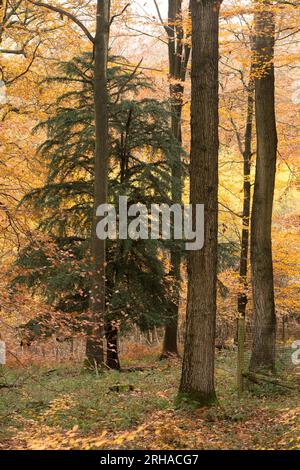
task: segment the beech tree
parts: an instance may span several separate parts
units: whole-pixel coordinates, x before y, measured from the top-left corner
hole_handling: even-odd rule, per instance
[[[255,46],[256,60],[255,89],[256,97],[255,101],[256,117],[257,149],[256,172],[255,179],[251,225],[251,256],[254,314],[253,337],[253,346],[250,364],[250,371],[256,371],[261,368],[271,371],[275,370],[275,348],[276,326],[272,250],[272,216],[274,196],[277,150],[277,137],[275,107],[274,45],[275,41],[275,20],[271,2],[264,0],[256,3],[255,24]]]
[[[188,296],[185,345],[182,374],[179,393],[179,399],[191,399],[203,406],[208,405],[215,401],[216,397],[214,385],[214,366],[216,315],[217,260],[218,240],[218,157],[219,145],[218,126],[219,122],[218,107],[219,96],[218,91],[219,31],[219,14],[221,2],[216,0],[192,0],[191,5],[192,29],[192,66],[191,77],[192,83],[191,106],[191,151],[190,174],[190,201],[195,210],[196,204],[205,204],[205,241],[203,250],[190,253],[188,263]]]

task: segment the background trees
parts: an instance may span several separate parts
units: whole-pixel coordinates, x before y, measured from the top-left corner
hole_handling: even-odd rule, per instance
[[[1,25],[1,66],[8,99],[1,104],[0,189],[0,233],[3,276],[0,283],[3,301],[1,319],[10,317],[14,326],[24,325],[36,331],[44,322],[47,339],[60,327],[66,335],[88,336],[87,349],[90,363],[100,365],[104,360],[102,343],[105,334],[108,344],[106,360],[110,368],[119,368],[118,337],[126,342],[157,326],[156,337],[161,340],[165,324],[164,355],[177,352],[177,321],[179,317],[179,353],[183,352],[182,338],[185,327],[185,292],[189,292],[186,343],[181,393],[194,393],[206,403],[214,398],[215,317],[217,321],[217,348],[232,348],[237,316],[246,320],[247,352],[254,336],[251,369],[274,369],[275,331],[286,341],[288,336],[287,321],[298,322],[299,294],[297,287],[297,255],[298,219],[296,214],[299,141],[298,72],[299,11],[295,3],[224,1],[219,22],[216,16],[220,5],[216,2],[194,2],[194,53],[192,75],[193,92],[190,99],[190,47],[191,21],[188,1],[98,2],[98,17],[96,13],[97,2],[75,2],[63,5],[25,0],[21,2],[10,1]],[[93,204],[108,201],[116,203],[119,195],[127,195],[131,202],[189,202],[189,191],[192,203],[203,202],[207,205],[206,244],[202,253],[190,254],[188,283],[185,272],[185,259],[178,244],[140,241],[97,242]],[[248,252],[251,198],[251,184],[255,181],[252,217],[252,285]],[[277,299],[276,315],[280,319],[282,330],[275,326],[274,292]],[[192,140],[190,180],[185,173]],[[273,261],[271,250],[271,227],[274,241]],[[106,59],[110,48],[110,65],[107,71]],[[192,137],[190,133],[190,106],[192,110]],[[218,149],[218,123],[221,145]],[[22,282],[31,289],[22,289]],[[218,39],[217,22],[221,33]],[[279,138],[277,149],[276,128]]]

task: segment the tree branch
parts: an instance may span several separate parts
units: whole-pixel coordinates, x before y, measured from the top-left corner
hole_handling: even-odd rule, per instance
[[[28,0],[30,3],[36,6],[42,7],[60,14],[60,15],[65,16],[72,20],[85,34],[89,40],[93,43],[94,43],[94,38],[85,25],[75,16],[71,13],[67,11],[62,8],[52,5],[32,0]]]
[[[114,19],[122,15],[130,5],[130,3],[126,4],[125,6],[120,13],[116,14],[112,16],[110,22],[110,26],[113,23]]]

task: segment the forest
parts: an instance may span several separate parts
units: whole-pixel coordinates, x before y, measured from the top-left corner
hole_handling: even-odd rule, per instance
[[[197,451],[300,451],[300,217],[299,213],[300,127],[300,0],[0,0],[0,453],[8,464],[11,451],[100,451],[97,463],[135,467],[134,457],[121,457],[138,451],[152,463],[197,465]],[[158,461],[161,451],[168,452],[169,461]]]

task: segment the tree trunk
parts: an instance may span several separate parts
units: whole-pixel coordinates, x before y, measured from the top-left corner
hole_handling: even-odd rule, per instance
[[[219,15],[221,1],[193,0],[191,4],[192,22],[192,60],[191,135],[190,195],[194,216],[196,204],[205,204],[205,239],[204,248],[199,251],[190,252],[188,263],[188,297],[185,344],[182,375],[179,393],[179,399],[190,399],[197,402],[202,406],[207,406],[216,400],[214,384],[214,371],[216,312],[217,260],[218,236],[218,152],[219,148],[218,125],[219,121],[218,110]]]
[[[161,355],[161,359],[163,359],[174,356],[178,356],[177,338],[178,328],[178,305],[174,302],[172,305],[173,309],[174,309],[172,318],[169,322],[165,327],[165,330],[163,342],[163,350]]]
[[[182,0],[169,0],[168,23],[166,29],[168,36],[169,67],[170,87],[171,115],[171,127],[172,133],[178,144],[178,150],[175,156],[172,168],[172,202],[182,204],[182,163],[181,158],[182,128],[181,124],[182,116],[184,85],[186,77],[186,71],[190,53],[190,47],[187,42],[183,44],[184,37],[182,13]],[[171,275],[174,279],[173,294],[174,298],[170,308],[170,318],[166,324],[161,358],[166,358],[170,356],[178,356],[177,338],[180,295],[180,285],[181,277],[180,273],[181,261],[181,247],[174,243],[170,253],[171,261]]]
[[[118,337],[118,329],[115,327],[110,323],[110,324],[106,326],[106,330],[107,350],[107,365],[110,369],[119,370],[121,369],[119,358]]]
[[[94,42],[95,65],[94,68],[94,97],[96,142],[95,149],[94,202],[93,219],[91,241],[92,275],[91,302],[91,324],[90,333],[87,340],[86,353],[88,361],[92,365],[102,366],[104,359],[103,345],[104,331],[105,299],[105,282],[106,246],[105,241],[97,238],[96,231],[97,220],[96,213],[98,206],[107,202],[108,158],[108,101],[107,78],[107,68],[110,13],[110,0],[97,0],[96,34]]]
[[[282,317],[282,342],[285,347],[286,337],[286,317],[284,314]]]
[[[248,302],[248,266],[249,244],[250,217],[251,195],[251,168],[252,146],[253,114],[254,116],[254,93],[253,60],[251,62],[249,81],[247,89],[247,112],[245,134],[244,140],[243,163],[244,161],[243,176],[244,181],[243,184],[243,212],[242,219],[243,225],[242,232],[239,277],[240,289],[238,294],[237,305],[238,310],[237,331],[238,360],[237,363],[237,384],[239,397],[244,389],[244,357],[245,335],[245,330],[246,310]]]
[[[238,295],[238,311],[239,317],[245,317],[248,300],[247,292],[248,288],[247,278],[248,272],[249,235],[250,227],[251,188],[251,168],[252,146],[252,135],[254,111],[254,88],[253,67],[251,66],[250,71],[250,75],[247,93],[247,112],[243,158],[243,176],[244,180],[243,187],[243,211],[242,218],[243,224],[241,244],[240,266],[239,270],[241,290]]]
[[[258,7],[255,17],[255,28],[256,36],[255,40],[256,56],[256,76],[255,80],[256,100],[257,155],[251,226],[251,253],[253,296],[254,307],[253,344],[250,366],[250,371],[254,372],[263,369],[270,371],[275,371],[275,353],[276,323],[274,293],[271,231],[276,169],[277,145],[277,138],[275,108],[274,46],[275,19],[269,1],[263,1],[263,8]]]

